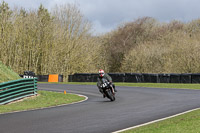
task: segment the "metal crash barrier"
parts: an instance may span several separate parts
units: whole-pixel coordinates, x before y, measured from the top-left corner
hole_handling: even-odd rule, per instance
[[[24,78],[26,79],[22,79],[10,81],[8,82],[0,83],[0,105],[9,103],[10,102],[20,99],[30,96],[37,95],[37,78]]]

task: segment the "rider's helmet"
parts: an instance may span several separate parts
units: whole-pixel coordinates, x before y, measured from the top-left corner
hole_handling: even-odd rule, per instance
[[[103,77],[105,73],[104,74],[104,70],[100,69],[99,72],[99,76],[102,78]]]

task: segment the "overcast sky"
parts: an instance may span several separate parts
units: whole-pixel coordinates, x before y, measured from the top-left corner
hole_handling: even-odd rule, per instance
[[[138,18],[147,16],[152,17],[156,19],[161,22],[169,22],[173,20],[179,20],[183,22],[187,22],[196,19],[200,18],[200,0],[3,0],[11,7],[17,6],[18,7],[22,7],[26,9],[37,9],[41,3],[46,8],[51,9],[54,5],[58,5],[68,3],[77,3],[81,11],[89,21],[93,22],[95,32],[96,34],[108,32],[114,29],[123,22],[127,22],[132,21]]]

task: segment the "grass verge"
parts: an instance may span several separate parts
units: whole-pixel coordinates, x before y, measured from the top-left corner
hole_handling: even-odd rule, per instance
[[[126,131],[122,132],[125,133],[199,133],[200,129],[200,111],[198,110],[187,113],[179,116],[158,122],[144,126],[133,129]]]
[[[200,89],[200,84],[180,84],[176,83],[178,84],[172,83],[116,83],[117,86],[126,86],[141,87],[145,87],[160,88],[171,88],[186,89]]]
[[[36,109],[53,106],[65,104],[69,104],[71,103],[80,101],[85,99],[85,97],[78,96],[74,94],[71,94],[67,93],[67,94],[55,92],[45,91],[38,91],[38,96],[25,99],[23,101],[10,104],[2,105],[0,105],[0,113],[6,113],[10,112],[19,111],[27,110]]]

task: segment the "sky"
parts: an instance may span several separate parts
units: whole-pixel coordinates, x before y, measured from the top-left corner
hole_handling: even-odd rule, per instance
[[[82,14],[93,24],[94,34],[103,34],[110,31],[115,29],[121,24],[125,22],[130,22],[143,17],[152,17],[161,22],[169,22],[174,20],[178,20],[184,22],[189,22],[195,19],[200,19],[200,0],[4,0],[11,8],[15,6],[22,7],[26,9],[36,9],[42,4],[45,8],[50,9],[56,5],[61,5],[67,3],[78,4]]]

